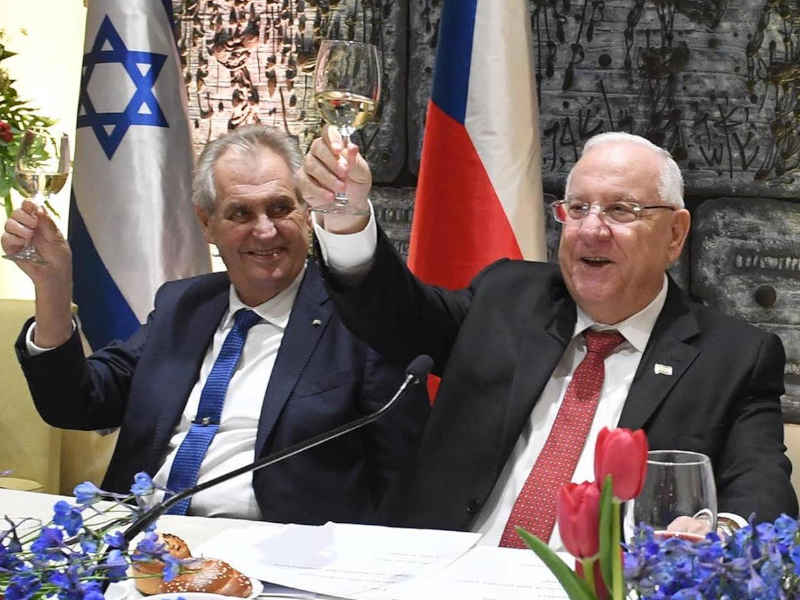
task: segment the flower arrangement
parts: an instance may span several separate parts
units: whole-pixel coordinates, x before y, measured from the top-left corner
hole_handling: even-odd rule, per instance
[[[622,600],[626,597],[621,548],[621,504],[639,494],[645,482],[648,448],[646,436],[642,430],[612,429],[603,428],[597,438],[594,458],[595,482],[568,483],[558,492],[557,519],[563,544],[569,553],[577,558],[577,573],[572,571],[544,542],[520,528],[516,529],[526,543],[554,573],[571,600],[593,600],[610,597],[614,600]],[[601,488],[597,482],[603,482]]]
[[[8,72],[0,65],[0,193],[7,216],[12,212],[11,189],[19,189],[14,177],[14,164],[21,140],[21,134],[28,129],[45,129],[55,124],[52,119],[42,116],[27,101],[20,99],[19,95],[14,86],[15,81],[9,77]],[[5,33],[0,29],[0,63],[16,54],[8,50],[4,44]]]
[[[153,494],[155,487],[148,474],[138,473],[135,478],[129,495],[104,492],[88,481],[74,488],[75,504],[62,500],[55,504],[52,520],[44,525],[28,518],[14,522],[6,516],[7,529],[0,528],[0,598],[7,600],[34,600],[57,596],[62,600],[101,600],[107,583],[125,579],[132,562],[158,560],[164,563],[164,579],[169,581],[179,573],[182,562],[169,554],[157,535],[153,523],[131,553],[127,541],[119,528],[132,522],[144,512],[147,497]]]
[[[800,598],[800,538],[797,521],[783,514],[773,523],[750,524],[723,538],[711,532],[700,542],[689,542],[677,537],[661,540],[657,539],[649,527],[640,528],[631,542],[625,546],[624,575],[629,588],[643,600],[695,600],[714,599],[771,600]]]
[[[648,446],[645,434],[641,430],[603,429],[598,436],[594,463],[596,480],[604,482],[601,489],[596,482],[567,483],[559,493],[557,517],[561,539],[568,552],[577,559],[574,573],[543,541],[518,528],[518,532],[526,543],[553,572],[571,600],[596,600],[600,598],[654,600],[753,600],[800,599],[800,527],[797,520],[783,514],[773,523],[750,524],[723,538],[713,531],[700,542],[687,541],[679,537],[658,538],[648,526],[637,527],[630,542],[622,545],[620,537],[620,504],[639,495],[645,482]]]

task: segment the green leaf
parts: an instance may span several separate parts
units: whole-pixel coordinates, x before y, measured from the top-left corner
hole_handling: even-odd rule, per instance
[[[516,527],[516,531],[527,545],[542,561],[551,571],[571,600],[598,600],[593,590],[589,589],[588,584],[582,579],[556,554],[543,542],[520,527]]]
[[[612,579],[613,551],[619,552],[619,548],[613,548],[613,511],[612,502],[613,498],[612,477],[609,473],[604,480],[602,490],[600,502],[599,535],[599,553],[600,569],[605,583],[607,587],[611,585]]]

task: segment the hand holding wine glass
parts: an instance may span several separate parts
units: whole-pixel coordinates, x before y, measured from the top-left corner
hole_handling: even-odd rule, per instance
[[[344,151],[347,151],[349,137],[375,117],[381,87],[380,74],[380,66],[377,49],[374,45],[358,42],[334,40],[324,40],[319,49],[314,77],[315,101],[322,117],[330,126],[337,128],[342,137]],[[349,206],[349,200],[346,193],[340,192],[335,195],[334,203],[324,206],[315,206],[311,209],[324,214],[368,214],[365,209]]]
[[[61,135],[58,145],[47,132],[29,130],[25,132],[17,154],[15,166],[15,177],[21,194],[30,199],[39,207],[48,203],[51,196],[61,190],[66,182],[69,172],[69,140],[66,134]],[[40,264],[45,262],[32,243],[28,243],[20,250],[11,254],[6,254],[2,257],[16,261],[29,261]]]
[[[710,459],[705,455],[695,451],[649,451],[646,479],[642,490],[638,497],[626,502],[623,528],[626,541],[632,540],[635,527],[641,524],[650,526],[658,538],[678,537],[690,541],[699,541],[709,532],[716,529],[717,505],[716,491]]]

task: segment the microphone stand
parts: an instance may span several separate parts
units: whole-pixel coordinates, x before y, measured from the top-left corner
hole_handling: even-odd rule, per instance
[[[177,493],[148,510],[123,531],[124,540],[129,543],[132,539],[175,504],[186,498],[243,474],[270,466],[324,443],[349,433],[375,421],[388,411],[407,391],[410,387],[422,381],[433,366],[433,360],[427,355],[420,355],[411,362],[406,370],[406,377],[391,399],[378,410],[333,429],[292,445],[284,449],[261,458],[249,464]]]

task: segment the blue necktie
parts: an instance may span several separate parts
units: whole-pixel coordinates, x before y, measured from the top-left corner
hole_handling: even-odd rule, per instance
[[[168,479],[166,487],[173,492],[179,492],[196,484],[201,463],[212,440],[219,428],[221,413],[230,379],[239,361],[248,330],[261,319],[256,313],[247,309],[239,309],[234,316],[234,326],[227,336],[202,390],[197,413],[195,418],[175,457]],[[166,514],[186,515],[192,498],[185,498],[170,508]]]

